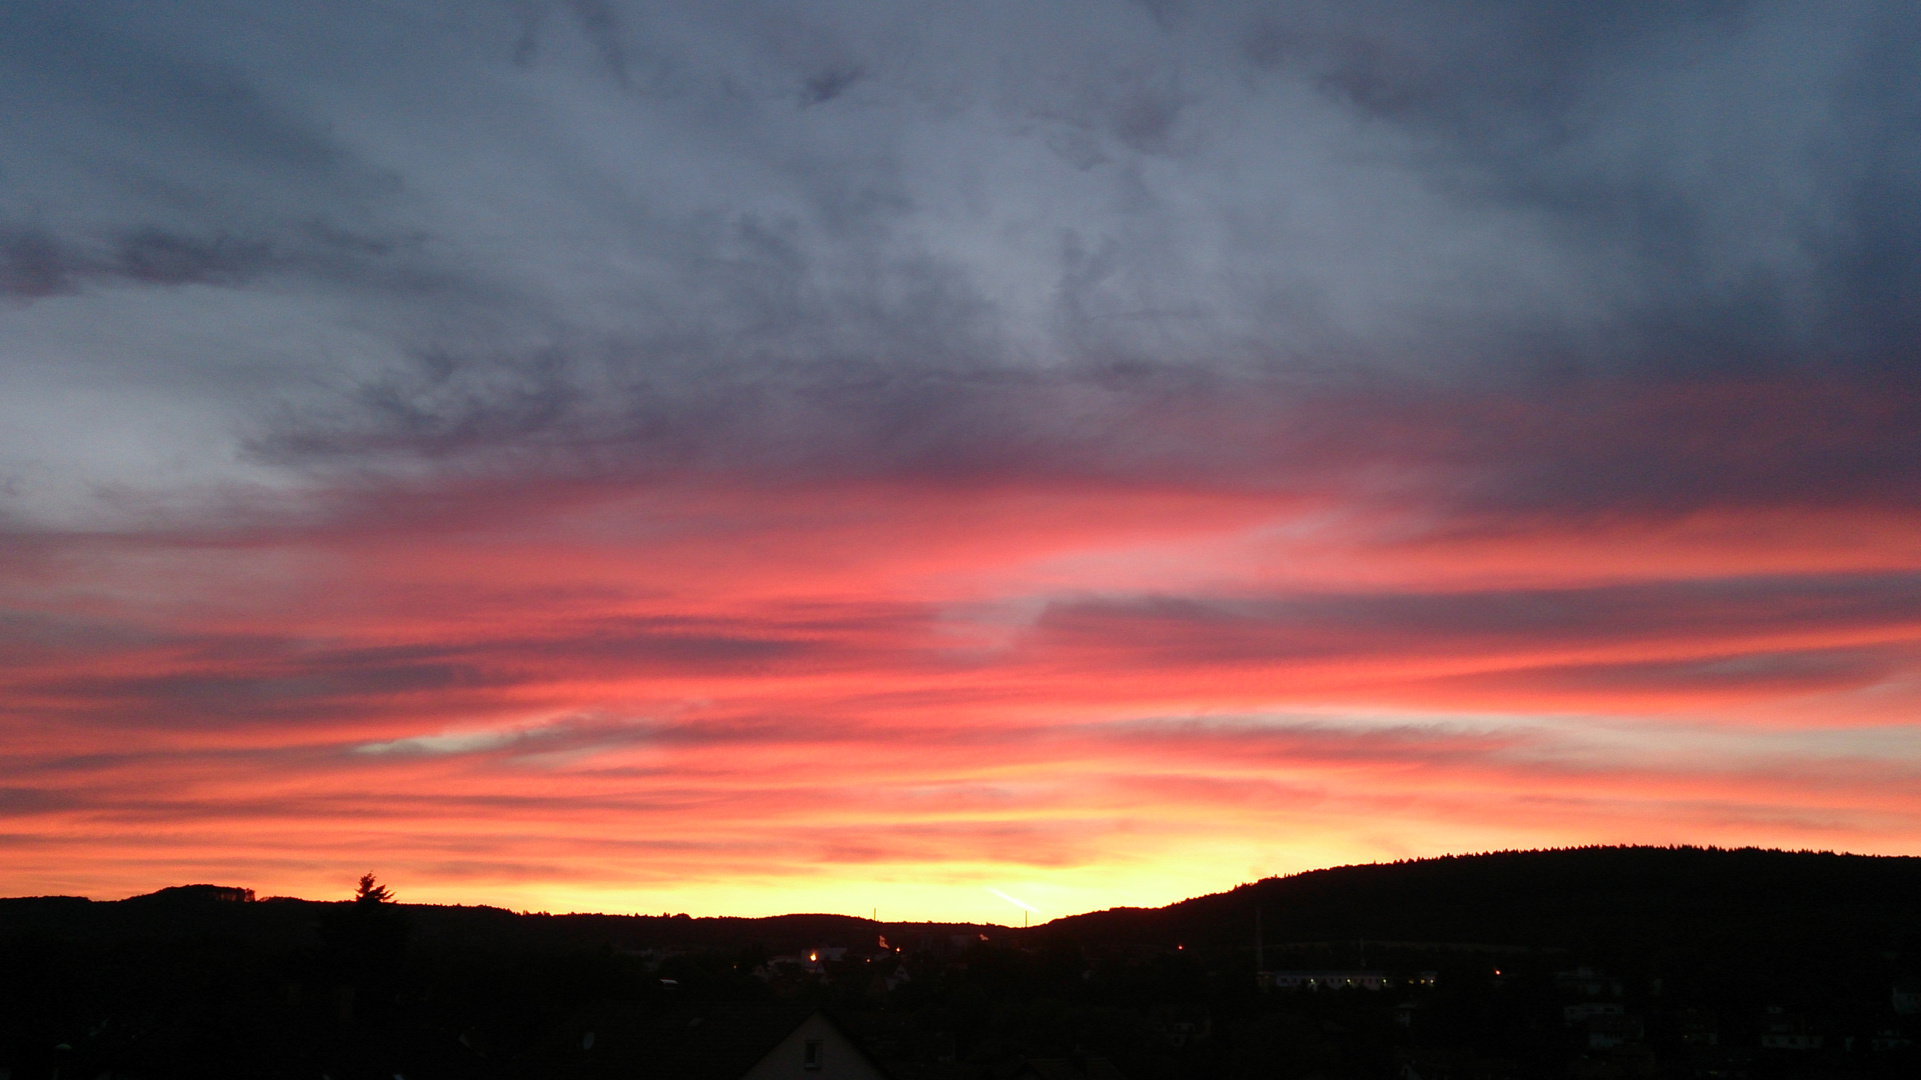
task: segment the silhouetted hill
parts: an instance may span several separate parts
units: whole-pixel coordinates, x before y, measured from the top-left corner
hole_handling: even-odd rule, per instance
[[[1721,945],[1835,944],[1902,934],[1921,924],[1921,859],[1753,849],[1594,847],[1447,857],[1333,868],[1274,878],[1155,909],[1119,908],[1062,918],[1028,929],[968,924],[883,922],[831,914],[796,914],[760,918],[521,913],[485,906],[393,905],[408,916],[415,941],[523,949],[605,946],[624,949],[737,949],[754,943],[785,952],[820,945],[865,945],[883,933],[896,937],[987,934],[1003,942],[1038,942],[1067,937],[1092,945],[1252,950],[1258,910],[1268,947],[1407,945],[1561,950],[1601,958]],[[295,943],[314,940],[322,913],[340,903],[279,898],[255,901],[249,888],[189,884],[111,903],[66,896],[0,899],[0,936],[80,934],[97,941],[162,932],[223,933]]]
[[[1506,852],[1332,868],[1266,880],[1156,909],[1121,908],[1053,920],[1043,930],[1111,942],[1214,944],[1252,941],[1255,912],[1259,910],[1268,942],[1350,942],[1362,940],[1499,945],[1615,952],[1667,948],[1708,938],[1765,942],[1911,925],[1921,913],[1921,859],[1753,849],[1591,847],[1548,851]]]
[[[606,947],[636,950],[736,949],[755,943],[784,953],[824,945],[847,946],[873,943],[879,934],[975,934],[985,929],[1002,935],[1003,929],[972,924],[881,922],[836,914],[794,914],[759,918],[525,913],[485,906],[396,904],[386,905],[406,916],[415,943],[531,951]],[[321,923],[329,911],[349,906],[351,901],[315,901],[280,897],[252,901],[252,889],[192,884],[116,901],[97,901],[69,896],[0,898],[0,940],[14,937],[81,938],[95,943],[178,934],[229,936],[294,946],[318,944]]]
[[[1006,1078],[1026,1059],[1100,1055],[1133,1077],[1446,1077],[1917,1076],[1921,1024],[1897,992],[1921,973],[1921,859],[1701,848],[1588,848],[1478,855],[1329,869],[1267,880],[1160,908],[1098,911],[1025,929],[801,914],[762,918],[517,913],[497,908],[255,898],[245,887],[190,884],[110,903],[69,896],[0,899],[0,1065],[16,1080],[68,1075],[484,1078],[613,1075],[583,1044],[593,1016],[729,1015],[777,1006],[830,1008],[903,1077]],[[1257,912],[1269,970],[1367,970],[1386,991],[1261,989],[1254,950]],[[1782,1034],[1820,1040],[1818,1050],[1773,1050],[1764,1040]]]

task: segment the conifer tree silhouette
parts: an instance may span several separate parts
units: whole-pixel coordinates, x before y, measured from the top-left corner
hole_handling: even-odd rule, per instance
[[[381,904],[393,901],[393,893],[386,886],[378,884],[374,875],[370,871],[359,879],[354,898],[357,904]]]

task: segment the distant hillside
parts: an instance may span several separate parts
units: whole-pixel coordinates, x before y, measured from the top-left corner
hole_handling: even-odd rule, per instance
[[[403,904],[418,940],[538,948],[604,944],[622,948],[735,949],[754,943],[785,951],[823,944],[864,945],[882,933],[896,936],[989,934],[1003,943],[1071,938],[1087,944],[1250,950],[1259,910],[1267,945],[1277,949],[1309,943],[1346,947],[1369,939],[1380,944],[1474,945],[1563,950],[1598,956],[1641,954],[1734,941],[1792,943],[1797,947],[1862,947],[1861,934],[1884,936],[1921,926],[1921,859],[1752,849],[1594,847],[1447,857],[1326,869],[1266,880],[1156,909],[1120,908],[1057,919],[1028,930],[963,924],[883,922],[823,913],[758,918],[516,913],[497,908]],[[288,941],[310,935],[319,913],[335,903],[277,898],[254,902],[248,889],[194,884],[113,903],[66,897],[0,899],[0,935],[80,930],[91,936],[145,936],[170,925],[221,926],[248,937]]]
[[[1322,942],[1352,950],[1361,942],[1503,946],[1563,950],[1601,961],[1738,947],[1797,953],[1901,946],[1921,931],[1921,859],[1752,849],[1593,847],[1550,851],[1506,852],[1325,869],[1262,881],[1158,909],[1116,909],[1054,920],[1037,931],[1089,942],[1252,948],[1257,909],[1268,946]]]
[[[868,945],[881,934],[974,937],[982,931],[1003,935],[1002,929],[969,924],[878,922],[835,914],[794,914],[760,918],[521,913],[487,906],[451,906],[396,903],[388,906],[406,915],[412,939],[420,945],[530,951],[582,948],[735,950],[752,944],[789,952],[821,945]],[[254,901],[252,889],[190,884],[117,901],[96,901],[70,896],[0,898],[0,939],[79,937],[98,942],[209,933],[263,946],[298,948],[317,944],[327,913],[351,906],[350,901],[315,901],[278,897]]]

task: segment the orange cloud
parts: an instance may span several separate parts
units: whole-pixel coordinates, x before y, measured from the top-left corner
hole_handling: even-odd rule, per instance
[[[421,899],[710,911],[883,907],[896,914],[1000,919],[981,893],[1005,886],[1053,913],[1120,902],[1159,902],[1281,869],[1443,850],[1635,840],[1911,850],[1921,835],[1921,757],[1905,739],[1915,696],[1921,577],[1892,517],[1859,520],[1860,544],[1830,544],[1771,515],[1613,528],[1616,547],[1574,529],[1434,530],[1291,499],[1109,487],[917,490],[884,485],[770,490],[614,490],[511,505],[502,513],[160,543],[91,538],[32,561],[7,583],[15,649],[5,664],[1,852],[21,889],[122,895],[185,878],[229,877],[266,892],[326,893],[373,865]]]

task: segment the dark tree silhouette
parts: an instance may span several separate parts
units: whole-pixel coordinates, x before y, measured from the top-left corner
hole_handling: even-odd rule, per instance
[[[391,890],[377,883],[374,873],[366,873],[359,879],[354,899],[358,904],[380,904],[390,902],[394,899]]]

